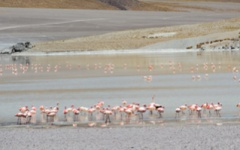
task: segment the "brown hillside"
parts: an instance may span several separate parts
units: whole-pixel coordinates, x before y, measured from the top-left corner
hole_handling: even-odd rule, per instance
[[[158,11],[178,11],[180,7],[182,11],[186,7],[175,3],[159,2],[140,0],[0,0],[0,7],[9,7],[30,8],[55,8],[76,9],[93,9],[112,10],[116,9],[121,10],[139,10]],[[197,8],[200,9],[207,9],[205,8]]]
[[[111,9],[118,9],[113,6],[103,3],[97,0],[0,0],[0,6],[3,7],[11,7],[30,8],[59,8],[76,9]]]
[[[180,2],[187,1],[210,1],[221,2],[226,0],[171,0],[167,1],[159,0],[0,0],[0,7],[9,7],[30,8],[55,8],[76,9],[90,9],[111,10],[137,10],[158,11],[187,11],[190,9],[202,10],[207,11],[214,11],[214,9],[206,7],[200,6],[188,6]],[[239,2],[240,0],[228,0],[231,2]],[[236,11],[239,12],[239,10]]]

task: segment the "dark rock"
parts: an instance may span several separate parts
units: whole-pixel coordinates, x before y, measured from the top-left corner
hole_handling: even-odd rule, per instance
[[[32,48],[33,47],[31,43],[28,41],[24,43],[18,43],[8,48],[4,49],[0,51],[0,54],[11,54],[17,52],[27,51],[27,50]]]
[[[128,10],[128,8],[132,6],[135,6],[140,3],[139,2],[138,0],[98,0],[100,1],[107,4],[111,5],[121,10]]]

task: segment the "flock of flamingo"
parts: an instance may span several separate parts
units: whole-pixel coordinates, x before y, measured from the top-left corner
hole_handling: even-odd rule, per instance
[[[89,108],[85,107],[81,107],[75,108],[73,104],[70,108],[65,107],[63,111],[64,116],[64,120],[68,121],[69,119],[73,121],[79,121],[79,116],[88,116],[89,121],[93,120],[93,118],[102,120],[106,123],[110,123],[112,119],[130,121],[132,116],[138,116],[139,120],[143,120],[144,116],[143,114],[148,111],[151,112],[148,114],[153,115],[156,111],[161,119],[163,112],[164,114],[165,107],[153,102],[149,104],[141,105],[138,103],[127,104],[127,102],[123,100],[122,105],[111,107],[110,106],[104,107],[104,102],[100,102]],[[79,65],[75,65],[68,63],[61,65],[53,65],[49,64],[45,65],[39,64],[0,64],[0,80],[6,71],[11,73],[16,76],[25,74],[29,72],[40,73],[44,72],[46,73],[53,72],[58,73],[61,69],[65,70],[63,71],[76,69],[77,70],[89,70],[93,69],[95,70],[100,69],[106,74],[110,74],[114,73],[115,65],[111,63],[103,65],[99,63],[98,64],[90,65],[88,64],[84,66]],[[199,81],[202,79],[206,79],[210,78],[208,73],[214,73],[218,70],[221,70],[224,66],[220,63],[216,64],[210,63],[197,64],[188,68],[184,68],[181,63],[177,63],[173,61],[166,62],[168,63],[157,65],[149,65],[143,70],[145,71],[152,72],[158,69],[166,69],[173,74],[180,72],[184,70],[191,74],[191,79],[194,81]],[[180,106],[175,109],[175,118],[185,115],[185,111],[188,110],[190,115],[194,115],[201,119],[203,113],[209,110],[209,116],[213,110],[217,116],[221,117],[220,112],[223,106],[219,103],[215,104],[211,103],[206,103],[201,105],[194,104],[188,105],[184,105]],[[36,122],[36,117],[37,108],[33,106],[30,110],[28,106],[25,106],[20,108],[18,113],[14,116],[18,117],[17,124],[23,124],[32,123]],[[55,120],[57,115],[59,111],[59,103],[55,107],[51,107],[47,108],[40,105],[41,119],[46,122],[51,122]],[[239,71],[237,67],[228,65],[226,69],[232,73],[232,79],[235,81],[240,82],[239,75]],[[144,81],[152,82],[153,78],[152,75],[143,76]],[[134,68],[139,72],[141,68],[139,64]],[[122,66],[123,69],[127,69],[128,64],[124,63]],[[240,107],[239,103],[236,107]]]
[[[132,103],[128,104],[127,101],[123,100],[121,105],[117,105],[112,107],[109,105],[105,106],[103,100],[94,105],[90,107],[85,107],[81,106],[76,108],[73,104],[70,108],[65,106],[62,112],[63,117],[62,121],[75,123],[78,122],[87,122],[89,126],[95,125],[94,121],[97,122],[101,122],[107,125],[112,122],[111,120],[115,121],[119,121],[129,123],[133,118],[139,120],[137,121],[142,121],[147,120],[153,118],[157,119],[158,118],[163,118],[163,114],[165,110],[164,106],[156,103],[153,101],[148,104],[141,105],[138,103]],[[205,103],[200,105],[194,104],[189,105],[185,104],[180,106],[175,109],[175,119],[179,119],[183,116],[187,116],[186,111],[188,111],[188,115],[200,119],[202,118],[202,113],[209,117],[213,116],[213,112],[215,113],[214,117],[221,117],[220,112],[222,108],[222,104],[219,102],[215,104],[213,103]],[[21,125],[22,124],[30,124],[28,123],[37,124],[36,116],[37,108],[33,105],[30,109],[28,106],[24,106],[19,109],[19,112],[15,115],[18,119],[17,120],[17,124]],[[40,114],[42,123],[55,122],[59,121],[57,116],[59,112],[59,103],[57,103],[55,107],[50,107],[48,108],[43,105],[39,107]],[[235,106],[240,108],[240,102]],[[144,115],[148,111],[148,116]]]
[[[4,74],[5,72],[9,72],[14,75],[16,76],[21,75],[23,75],[29,72],[40,73],[46,72],[45,73],[53,72],[58,73],[61,69],[66,70],[79,70],[84,69],[88,70],[95,69],[93,70],[102,69],[105,74],[114,74],[115,64],[111,63],[110,63],[103,65],[100,63],[96,63],[92,65],[88,64],[84,65],[85,66],[78,64],[79,65],[74,65],[68,62],[66,62],[66,63],[62,65],[40,64],[4,64],[6,65],[0,64],[0,78],[5,75]],[[182,64],[179,62],[170,61],[166,63],[162,63],[159,65],[155,65],[151,64],[149,65],[144,69],[142,70],[151,72],[158,69],[167,69],[170,73],[175,74],[178,72],[182,73],[184,69],[186,71],[188,72],[192,75],[191,78],[194,81],[199,81],[202,79],[206,79],[206,81],[209,77],[209,73],[214,73],[218,70],[222,70],[222,64],[220,63],[216,64],[212,63],[208,63],[198,64],[194,65],[189,68],[184,68]],[[228,65],[226,69],[231,72],[232,72],[232,78],[235,82],[236,81],[240,82],[239,73],[238,67],[234,66]],[[153,80],[152,75],[144,75],[143,79],[150,82]],[[139,72],[142,69],[139,64],[135,66],[137,67],[133,67]],[[121,66],[123,70],[127,69],[128,65],[125,63]]]

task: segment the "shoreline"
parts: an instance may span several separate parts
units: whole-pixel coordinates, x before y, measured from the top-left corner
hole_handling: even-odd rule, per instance
[[[231,125],[239,125],[240,121],[240,117],[239,116],[223,117],[215,117],[217,116],[209,117],[198,118],[195,116],[188,116],[191,118],[187,118],[188,115],[184,116],[179,117],[181,118],[169,117],[165,118],[167,117],[160,118],[156,117],[155,119],[148,119],[140,120],[136,117],[129,121],[131,122],[116,120],[118,121],[114,121],[111,123],[106,123],[103,121],[98,120],[86,122],[86,121],[80,122],[82,121],[66,121],[60,120],[62,121],[46,122],[42,122],[38,120],[38,122],[36,123],[24,124],[19,125],[14,122],[9,122],[1,123],[0,128],[30,128],[34,129],[43,128],[65,128],[63,127],[70,128],[118,128],[139,127],[159,127],[157,126],[168,127],[168,126],[175,127],[180,125],[183,126],[195,126],[197,125],[202,126],[206,126],[210,125],[214,126]]]
[[[12,56],[64,56],[83,55],[120,55],[139,54],[156,54],[177,53],[198,53],[200,56],[200,53],[205,52],[205,53],[210,52],[236,52],[240,51],[238,49],[234,50],[210,50],[212,49],[207,50],[191,49],[193,50],[181,49],[164,49],[160,50],[148,49],[137,49],[133,50],[110,50],[92,51],[80,51],[82,52],[76,51],[57,52],[29,52],[31,53],[26,52],[16,53],[12,54]]]

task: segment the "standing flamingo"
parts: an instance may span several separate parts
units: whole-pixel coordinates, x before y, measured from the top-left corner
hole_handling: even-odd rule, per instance
[[[182,105],[179,107],[183,115],[184,113],[185,115],[185,111],[187,110],[187,104],[183,105]]]
[[[110,111],[108,107],[104,112],[106,116],[105,124],[106,123],[111,123],[110,116],[111,114],[112,116],[112,112],[111,109]]]
[[[175,112],[175,118],[179,117],[178,118],[180,117],[179,114],[181,111],[181,109],[179,107],[175,109],[176,114]]]
[[[157,108],[157,110],[159,113],[159,118],[162,118],[162,113],[164,113],[164,111],[165,107],[163,106],[161,106]]]
[[[67,121],[67,116],[68,110],[67,112],[67,108],[66,105],[63,111],[64,116],[64,120]]]
[[[197,105],[196,104],[196,109],[198,117],[199,118],[201,118],[201,112],[202,108]]]
[[[216,113],[217,116],[221,117],[220,112],[222,108],[222,105],[219,101],[218,103],[214,105],[214,109]]]
[[[143,120],[143,113],[145,113],[147,109],[146,110],[146,105],[143,105],[143,107],[139,107],[137,111],[140,113],[139,118],[139,119]]]
[[[79,109],[74,108],[73,110],[74,116],[73,120],[76,121],[78,120],[79,110]]]

